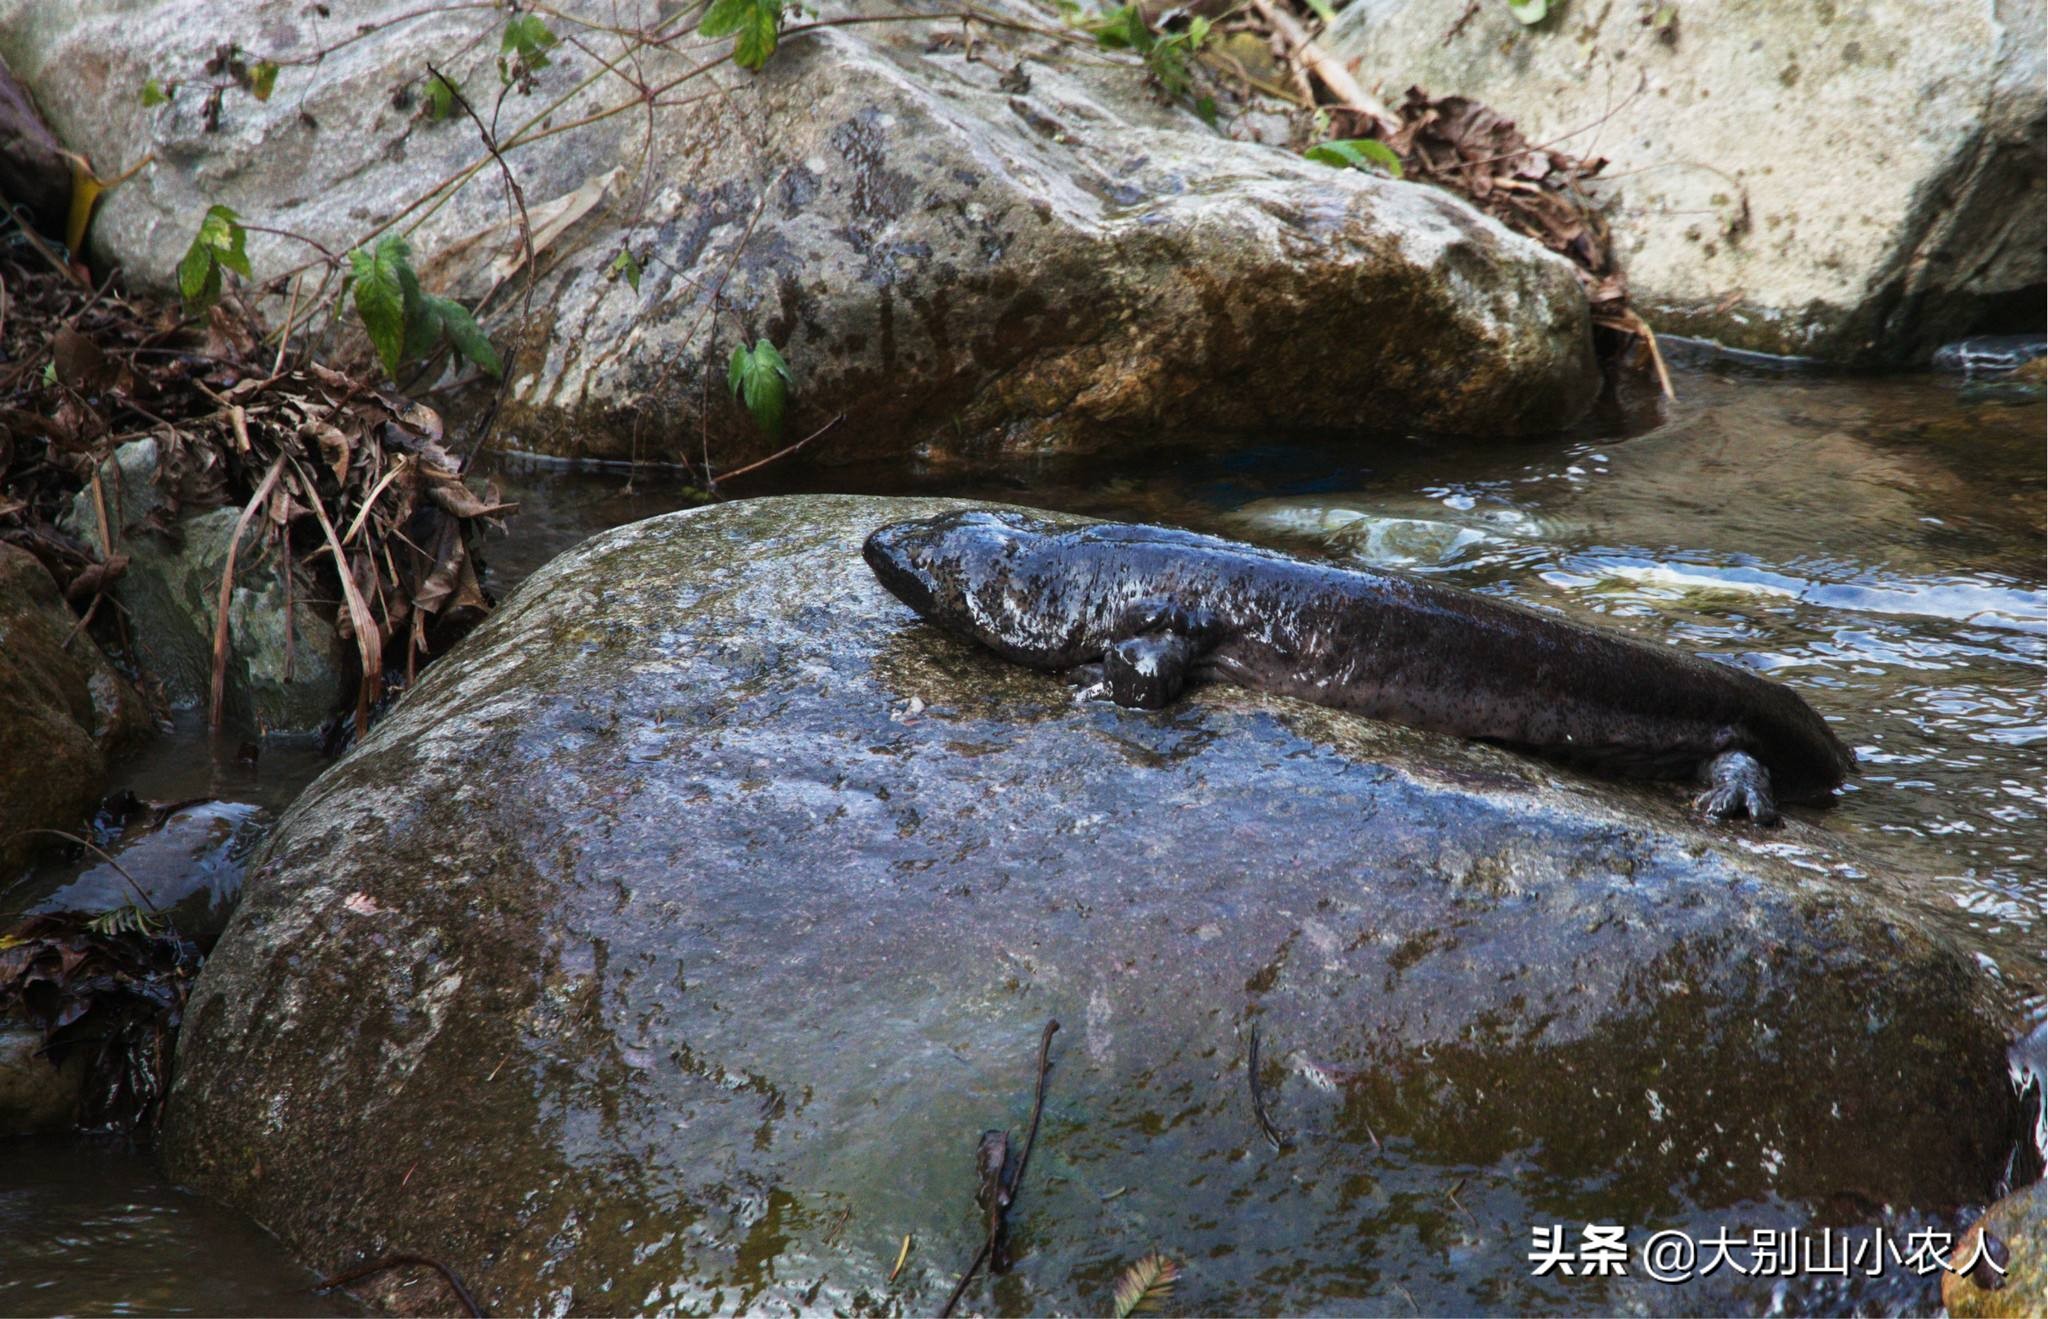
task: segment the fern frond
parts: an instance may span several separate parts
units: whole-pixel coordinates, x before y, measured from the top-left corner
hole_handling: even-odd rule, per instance
[[[1144,1256],[1126,1270],[1116,1284],[1114,1294],[1114,1312],[1117,1319],[1129,1319],[1134,1314],[1156,1312],[1169,1297],[1181,1269],[1178,1263],[1155,1251]]]

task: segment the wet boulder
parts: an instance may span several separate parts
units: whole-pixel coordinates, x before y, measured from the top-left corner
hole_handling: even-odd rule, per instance
[[[1979,331],[2040,331],[2044,312],[2044,49],[2048,36],[2042,1],[1933,6],[1901,0],[1857,4],[1551,5],[1548,20],[1524,27],[1505,5],[1486,4],[1462,18],[1435,0],[1361,0],[1345,9],[1328,36],[1334,53],[1396,102],[1408,86],[1479,99],[1518,124],[1529,140],[1608,160],[1609,181],[1589,185],[1608,210],[1616,249],[1642,314],[1661,332],[1715,339],[1732,347],[1866,364],[1923,363],[1944,341]]]
[[[617,28],[676,22],[684,12],[652,3],[564,0],[545,20],[568,36],[502,103],[500,133],[544,259],[503,419],[521,448],[695,460],[711,435],[716,466],[779,446],[749,425],[724,385],[733,348],[769,338],[797,379],[787,439],[846,414],[819,456],[832,461],[980,444],[1096,446],[1173,429],[1260,436],[1290,426],[1524,433],[1568,425],[1598,392],[1587,304],[1568,265],[1442,192],[1311,163],[1290,150],[1234,139],[1152,96],[1142,64],[1062,37],[1048,9],[1002,0],[965,36],[956,20],[792,29],[758,75],[714,63],[695,39],[627,50]],[[64,138],[110,166],[153,152],[157,163],[102,200],[94,241],[133,276],[166,287],[210,204],[343,251],[435,183],[469,169],[467,185],[419,212],[411,241],[432,289],[472,299],[498,289],[487,324],[505,345],[527,297],[515,211],[466,114],[432,112],[425,79],[431,62],[481,106],[498,99],[503,12],[384,1],[350,6],[351,41],[296,0],[256,0],[225,13],[209,0],[183,0],[119,12],[0,0],[6,51]],[[203,66],[225,42],[284,64],[266,101],[237,88],[209,98]],[[248,258],[263,281],[305,260],[303,242],[252,232]],[[653,116],[600,58],[668,90]],[[138,95],[150,79],[179,93],[151,108]]]
[[[105,789],[108,757],[150,726],[147,708],[130,684],[107,663],[64,600],[49,572],[28,551],[0,542],[0,882],[11,880],[36,845],[35,829],[76,829]]]
[[[1178,1296],[1192,1311],[1293,1311],[1418,1303],[1426,1311],[1674,1304],[1628,1279],[1530,1277],[1529,1223],[1588,1219],[1651,1226],[1800,1221],[1817,1206],[1980,1202],[2004,1166],[2018,1120],[1986,973],[1929,922],[1912,885],[1855,861],[1815,815],[1768,835],[1696,827],[1678,787],[1594,783],[1507,753],[1220,686],[1152,715],[1074,701],[1066,685],[927,628],[873,580],[858,549],[874,526],[959,505],[931,500],[803,496],[720,505],[602,533],[538,572],[295,804],[253,864],[246,896],[191,999],[165,1137],[175,1175],[250,1212],[317,1269],[389,1247],[443,1258],[496,1310],[936,1309],[982,1238],[973,1158],[981,1131],[1026,1126],[1041,1027],[1057,1018],[1045,1119],[1011,1222],[1016,1265],[966,1302],[1012,1312],[1104,1309],[1121,1268],[1155,1247],[1189,1264]],[[1768,1303],[1695,1289],[1687,1308]]]

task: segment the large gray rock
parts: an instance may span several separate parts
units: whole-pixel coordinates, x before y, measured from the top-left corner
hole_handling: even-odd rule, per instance
[[[1396,101],[1407,86],[1474,97],[1515,119],[1532,141],[1609,159],[1612,183],[1592,186],[1610,205],[1616,244],[1641,310],[1659,331],[1714,338],[1736,347],[1857,362],[1923,361],[1942,342],[1982,328],[2038,330],[2044,318],[2044,8],[2040,0],[1942,4],[1879,0],[1853,5],[1736,0],[1713,4],[1553,4],[1550,20],[1525,29],[1503,4],[1484,4],[1464,21],[1436,0],[1355,0],[1329,34],[1332,49]],[[1652,26],[1653,10],[1678,16],[1669,30]]]
[[[219,591],[241,508],[221,507],[179,517],[169,511],[157,485],[158,442],[149,437],[123,445],[101,469],[114,550],[129,555],[129,567],[109,591],[125,614],[134,656],[173,707],[205,708],[210,700]],[[329,614],[313,604],[315,593],[303,568],[293,587],[289,615],[281,565],[262,520],[255,520],[242,536],[228,607],[228,657],[223,689],[226,718],[269,733],[314,730],[348,704],[353,689],[344,648]],[[98,514],[89,489],[76,495],[63,521],[65,528],[89,544],[102,544]],[[143,526],[152,521],[169,525],[170,533]]]
[[[130,684],[109,665],[68,607],[48,571],[27,551],[0,541],[0,885],[10,881],[41,840],[35,829],[77,830],[105,790],[109,757],[150,726],[149,710]]]
[[[1566,265],[1441,192],[1310,164],[1285,150],[1217,137],[1189,113],[1152,102],[1140,66],[1047,37],[979,27],[976,58],[926,45],[956,22],[839,27],[790,37],[758,77],[725,66],[668,93],[688,103],[648,117],[637,108],[508,151],[535,226],[553,236],[505,417],[518,446],[652,459],[711,451],[716,466],[771,447],[726,394],[727,359],[736,342],[772,338],[797,375],[789,439],[844,411],[847,419],[818,453],[839,460],[980,443],[1092,445],[1166,429],[1265,434],[1275,427],[1374,427],[1497,432],[1553,430],[1579,415],[1598,391],[1585,299]],[[637,95],[583,53],[560,45],[529,97],[513,93],[495,113],[498,11],[458,8],[378,30],[311,65],[285,67],[267,104],[231,90],[210,133],[199,66],[225,41],[274,57],[301,56],[343,33],[295,0],[257,0],[226,13],[209,0],[147,5],[0,0],[0,46],[68,141],[109,168],[154,151],[157,163],[103,201],[94,241],[142,281],[167,285],[208,204],[344,249],[441,178],[481,161],[485,167],[411,237],[435,280],[475,297],[516,264],[515,212],[465,116],[430,123],[417,95],[430,60],[463,85],[507,135],[596,72],[592,86],[551,111],[558,127]],[[567,0],[559,9],[627,27],[685,12],[649,1]],[[689,39],[630,57],[648,83],[664,84],[705,60],[705,45]],[[305,260],[304,244],[256,233],[250,259],[263,279]],[[408,0],[349,5],[350,26],[420,9]],[[146,79],[184,83],[171,103],[146,110],[136,95]],[[524,279],[511,280],[488,318],[504,340]],[[1001,0],[992,9],[1039,25],[1059,23],[1051,12]],[[644,267],[637,290],[610,268],[625,247]],[[621,48],[613,36],[577,30],[609,59]]]
[[[983,1128],[1025,1125],[1040,1024],[1058,1018],[1046,1119],[1013,1220],[1020,1264],[968,1303],[1012,1312],[1101,1311],[1117,1271],[1153,1246],[1189,1263],[1178,1301],[1204,1312],[1477,1309],[1762,1308],[1769,1293],[1637,1292],[1629,1280],[1531,1278],[1532,1222],[1725,1225],[1737,1205],[1772,1222],[1804,1222],[1815,1202],[1911,1206],[1980,1198],[2003,1169],[2017,1119],[1984,971],[1928,927],[1909,887],[1845,856],[1821,822],[1766,835],[1694,827],[1679,788],[1594,784],[1501,752],[1226,687],[1153,715],[1072,703],[1067,687],[927,628],[875,583],[857,553],[871,527],[951,503],[809,496],[716,506],[603,533],[537,573],[295,804],[252,869],[247,895],[193,995],[166,1131],[175,1175],[250,1211],[316,1268],[391,1247],[444,1258],[498,1311],[934,1310],[979,1240],[972,1152]],[[1276,1153],[1252,1116],[1245,1073],[1250,1028],[1261,1030],[1267,1106],[1293,1143]],[[903,1276],[885,1281],[904,1233],[915,1243]]]

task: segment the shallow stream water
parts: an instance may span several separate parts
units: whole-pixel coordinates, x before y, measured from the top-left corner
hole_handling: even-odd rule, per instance
[[[1094,456],[768,468],[724,493],[735,496],[824,490],[973,496],[1218,532],[1340,562],[1397,567],[1753,667],[1796,686],[1857,751],[1864,771],[1825,820],[1875,860],[1921,879],[1945,921],[2005,987],[2016,1035],[2044,1016],[2044,673],[2048,673],[2048,582],[2044,582],[2044,403],[2033,394],[1933,377],[1837,378],[1703,367],[1679,372],[1677,403],[1611,410],[1567,435],[1520,443],[1447,443],[1394,435],[1249,447],[1153,446]],[[252,1228],[162,1186],[143,1157],[47,1145],[0,1149],[0,1311],[276,1312],[320,1302],[302,1296],[306,1278]],[[522,506],[513,537],[489,547],[490,585],[502,595],[548,558],[594,531],[684,505],[688,496],[670,476],[577,472],[501,458],[497,479]],[[210,742],[194,719],[144,752],[115,781],[157,799],[211,795],[281,809],[323,764],[309,749],[270,745],[254,767],[237,761],[235,744]],[[1887,1304],[1930,1309],[1930,1296],[1907,1289]],[[16,1230],[25,1211],[43,1226],[39,1235]]]

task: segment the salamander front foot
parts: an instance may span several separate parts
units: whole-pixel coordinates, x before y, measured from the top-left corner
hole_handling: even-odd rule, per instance
[[[1713,821],[1728,821],[1745,814],[1754,824],[1765,827],[1776,825],[1780,819],[1772,791],[1769,772],[1760,762],[1746,752],[1728,750],[1702,765],[1701,778],[1709,787],[1695,799],[1695,806]]]

